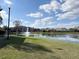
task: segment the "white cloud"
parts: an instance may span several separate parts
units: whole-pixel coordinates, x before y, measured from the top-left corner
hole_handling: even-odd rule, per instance
[[[79,22],[70,22],[68,23],[59,23],[54,25],[53,28],[68,28],[66,29],[77,27],[79,24]]]
[[[40,5],[39,9],[42,10],[44,10],[46,12],[51,13],[51,11],[55,11],[53,12],[57,15],[54,16],[57,16],[58,21],[60,19],[71,19],[69,20],[74,19],[75,19],[79,17],[79,0],[60,0],[61,3],[60,3],[56,0],[52,0],[50,3],[42,5]],[[60,9],[61,12],[59,12]]]
[[[3,11],[0,12],[1,15],[3,19],[7,19],[8,17],[8,16],[7,12],[3,10]]]
[[[64,11],[71,11],[72,9],[79,8],[79,0],[66,0],[65,3],[64,2],[61,6],[61,9]]]
[[[53,10],[59,9],[60,7],[60,3],[56,1],[52,1],[50,4]]]
[[[13,4],[12,1],[13,0],[4,0],[4,1],[8,6],[9,7]]]
[[[60,8],[60,3],[55,0],[52,0],[50,3],[46,4],[40,5],[39,9],[41,10],[45,10],[43,11],[50,13],[51,11],[55,11]]]
[[[52,17],[48,17],[41,19],[41,23],[44,25],[48,25],[52,24],[53,20]]]
[[[45,10],[44,11],[49,13],[52,8],[51,8],[50,4],[43,4],[45,5],[40,5],[39,9],[41,10]]]
[[[35,12],[37,13],[32,13],[25,15],[28,16],[38,18],[43,16],[44,15],[40,12]]]
[[[61,14],[56,15],[58,16],[58,19],[68,19],[73,20],[77,18],[78,16],[79,18],[79,9],[75,9],[72,11]]]
[[[66,0],[65,3],[64,2],[61,6],[62,13],[63,11],[64,13],[58,15],[58,19],[73,19],[71,20],[78,18],[79,16],[79,0]]]
[[[52,24],[53,22],[53,18],[51,17],[47,17],[42,19],[37,19],[34,23],[33,25],[32,23],[32,27],[47,27],[47,26]]]

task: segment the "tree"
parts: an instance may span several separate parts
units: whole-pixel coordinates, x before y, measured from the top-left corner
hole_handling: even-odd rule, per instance
[[[7,26],[3,26],[3,29],[6,30],[9,28]]]
[[[2,22],[3,19],[0,15],[0,24],[1,26]]]
[[[3,19],[1,15],[2,8],[0,6],[0,24],[1,26],[2,22]]]
[[[16,35],[20,34],[19,33],[19,28],[21,25],[21,21],[17,20],[16,19],[13,23],[16,29]]]

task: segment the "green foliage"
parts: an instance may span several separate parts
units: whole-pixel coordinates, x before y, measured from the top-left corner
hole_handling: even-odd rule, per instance
[[[1,26],[2,22],[3,19],[0,15],[0,24]]]

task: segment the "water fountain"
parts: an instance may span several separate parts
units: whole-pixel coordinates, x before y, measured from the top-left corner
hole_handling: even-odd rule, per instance
[[[25,32],[25,36],[28,37],[30,36],[29,28],[27,26],[27,31]]]

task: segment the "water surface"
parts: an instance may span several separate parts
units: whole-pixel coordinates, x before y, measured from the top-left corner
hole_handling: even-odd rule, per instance
[[[43,38],[53,40],[58,40],[62,41],[69,42],[79,43],[79,34],[65,34],[61,35],[63,34],[57,34],[49,35],[45,34],[47,35],[41,34],[34,34],[34,37],[37,38]]]

